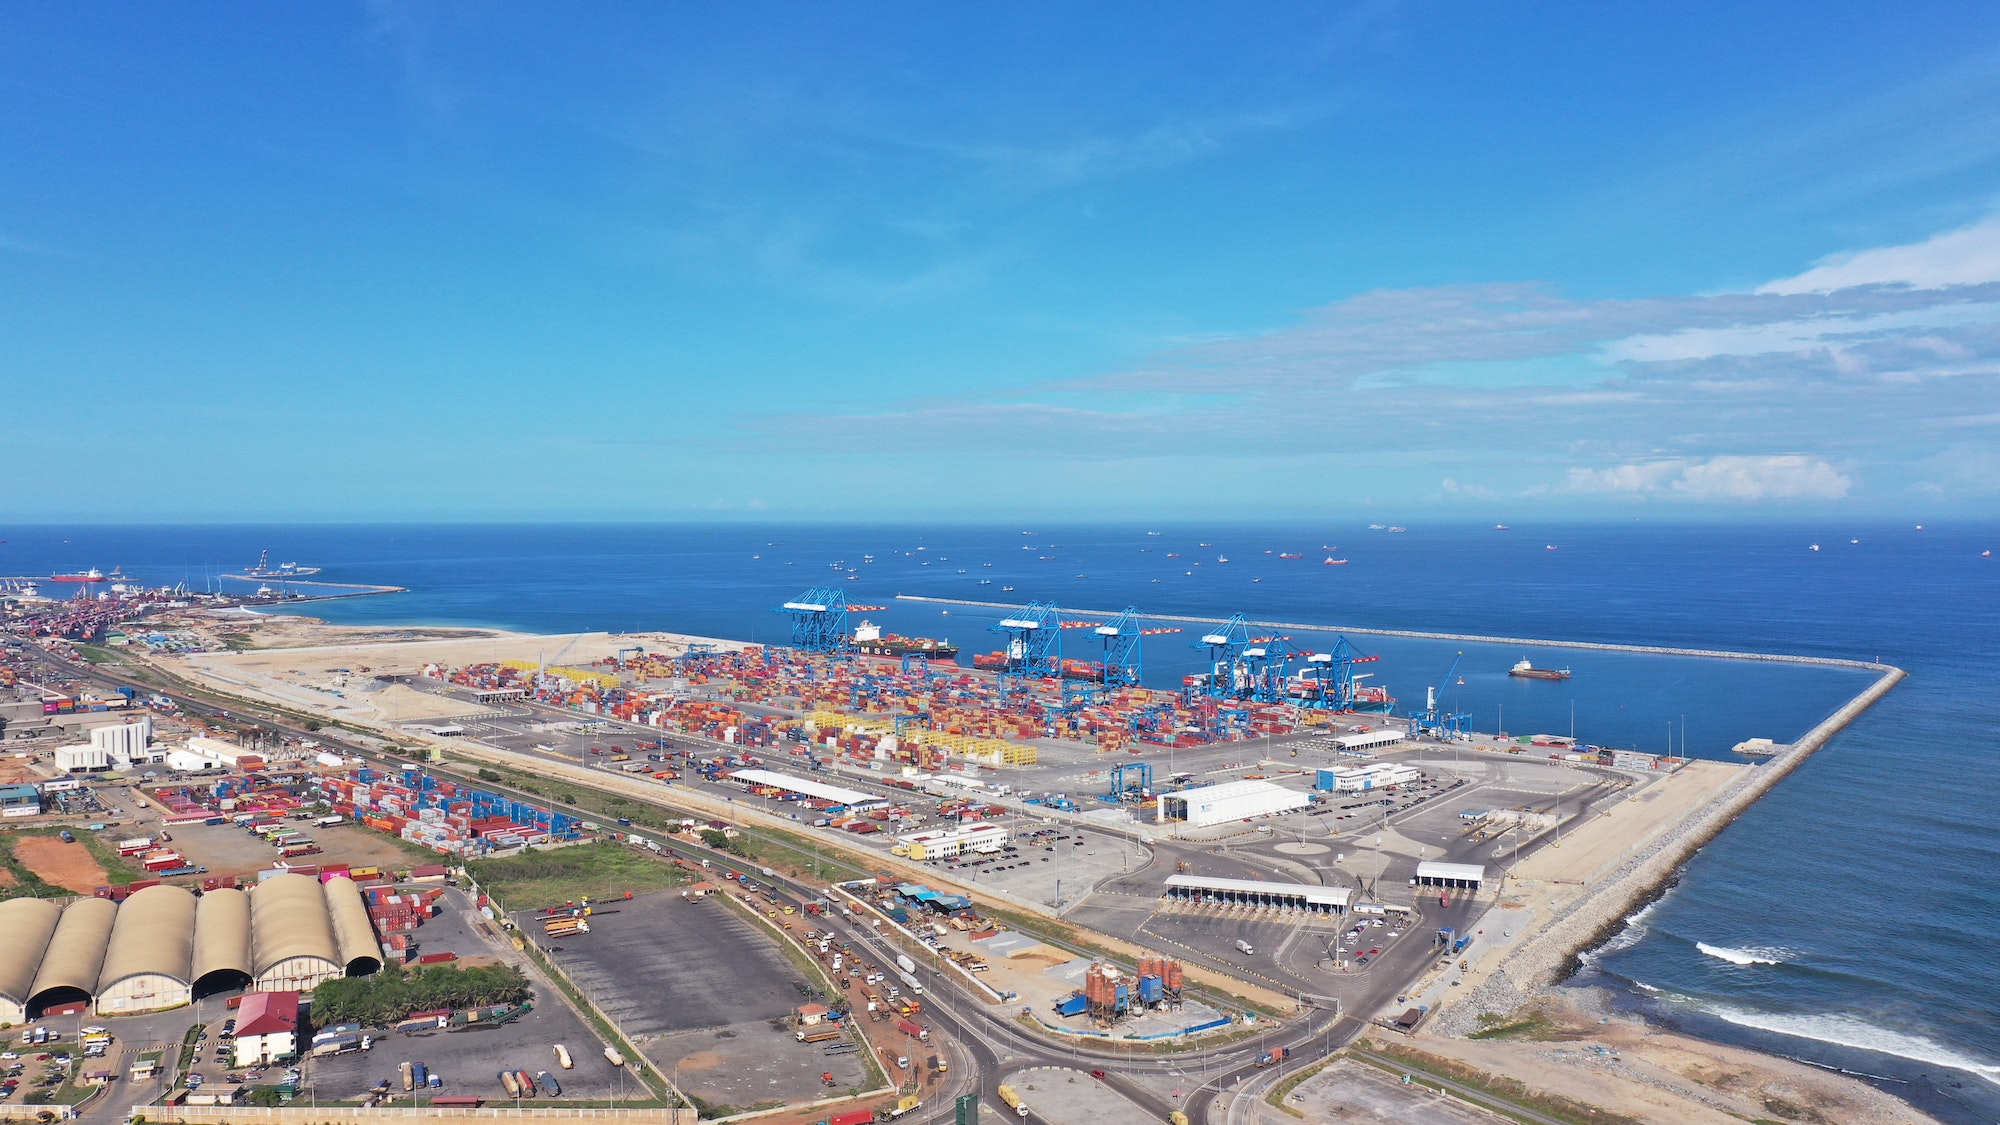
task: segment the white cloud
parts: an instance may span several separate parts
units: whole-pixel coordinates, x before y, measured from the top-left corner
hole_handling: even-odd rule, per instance
[[[1977,223],[1937,235],[1922,242],[1830,255],[1802,274],[1763,285],[1757,292],[1775,294],[1823,293],[1866,285],[1903,285],[1921,288],[1938,288],[2000,281],[2000,216],[1991,216]]]
[[[1750,456],[1722,454],[1705,460],[1665,459],[1624,464],[1601,469],[1571,468],[1565,480],[1569,491],[1664,496],[1701,501],[1736,501],[1841,499],[1848,495],[1853,481],[1827,462],[1796,454]]]

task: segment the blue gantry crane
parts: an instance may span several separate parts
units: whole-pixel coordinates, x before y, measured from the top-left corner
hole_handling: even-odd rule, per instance
[[[1113,767],[1110,771],[1110,785],[1108,799],[1115,803],[1142,800],[1153,793],[1153,772],[1151,764],[1146,762],[1128,762]]]
[[[1456,654],[1447,672],[1439,684],[1426,687],[1426,709],[1410,718],[1410,729],[1413,734],[1426,734],[1442,739],[1454,739],[1464,736],[1470,721],[1469,714],[1452,711],[1439,711],[1440,694],[1453,685],[1462,656],[1461,652]],[[1456,682],[1462,686],[1462,680]]]
[[[1141,685],[1143,677],[1142,638],[1145,632],[1135,607],[1128,607],[1111,623],[1094,626],[1094,634],[1103,644],[1102,675],[1106,689]]]
[[[1027,679],[1061,676],[1061,611],[1055,602],[1033,602],[988,628],[1006,638],[1003,654],[1005,659],[998,676],[998,688],[1002,698],[1027,691]]]
[[[1191,648],[1207,648],[1210,668],[1202,692],[1212,698],[1237,698],[1242,690],[1248,686],[1248,674],[1242,659],[1244,650],[1250,647],[1252,642],[1244,615],[1239,613],[1231,617],[1227,623],[1191,642]]]
[[[1291,665],[1307,658],[1309,654],[1298,648],[1288,636],[1252,638],[1251,644],[1241,652],[1247,691],[1238,691],[1238,697],[1246,697],[1262,703],[1284,703],[1289,697]]]
[[[787,616],[790,623],[790,643],[792,647],[806,652],[840,654],[851,650],[851,638],[848,631],[848,605],[845,592],[839,588],[820,587],[807,590],[796,598],[776,608],[773,612]]]
[[[1307,659],[1306,679],[1316,684],[1316,691],[1307,691],[1306,704],[1316,708],[1339,711],[1354,710],[1357,680],[1365,677],[1354,674],[1354,666],[1378,661],[1380,656],[1360,654],[1343,636],[1337,636],[1330,652],[1311,654]]]

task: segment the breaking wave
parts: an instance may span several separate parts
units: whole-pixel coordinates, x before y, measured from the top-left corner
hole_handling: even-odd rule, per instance
[[[1741,949],[1716,946],[1697,941],[1695,946],[1702,953],[1740,966],[1785,964],[1789,958],[1789,952],[1781,949],[1766,947],[1753,947]]]
[[[1861,1050],[1871,1051],[1925,1064],[1965,1071],[2000,1086],[2000,1066],[1965,1056],[1935,1041],[1869,1024],[1850,1017],[1838,1015],[1790,1015],[1754,1012],[1719,1004],[1700,1004],[1711,1015],[1740,1026]]]

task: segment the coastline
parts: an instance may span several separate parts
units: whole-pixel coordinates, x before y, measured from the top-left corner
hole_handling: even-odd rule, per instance
[[[1466,1039],[1482,1011],[1517,1012],[1527,1008],[1578,1014],[1576,990],[1559,989],[1585,953],[1616,936],[1632,913],[1663,893],[1684,861],[1840,730],[1904,678],[1901,669],[1857,662],[1798,657],[1800,663],[1834,664],[1880,671],[1880,676],[1781,753],[1759,764],[1733,767],[1739,773],[1620,860],[1607,876],[1589,875],[1586,887],[1555,908],[1541,931],[1521,942],[1483,982],[1466,989],[1439,1010],[1416,1044],[1452,1055],[1462,1048],[1498,1058],[1514,1049],[1523,1072],[1536,1078],[1566,1076],[1567,1068],[1549,1066],[1548,1044]],[[458,627],[329,625],[313,619],[257,614],[295,643],[222,655],[226,664],[293,663],[307,653],[351,662],[364,647],[374,655],[442,655],[459,644],[503,648],[530,655],[554,641],[574,637],[612,645],[617,634],[542,634]],[[1932,1120],[1857,1078],[1771,1053],[1650,1027],[1637,1019],[1606,1017],[1641,1029],[1626,1051],[1636,1058],[1649,1041],[1664,1049],[1727,1060],[1740,1071],[1811,1084],[1814,1095],[1802,1103],[1854,1108],[1874,1096],[1894,1103],[1899,1113],[1831,1118],[1835,1120],[1920,1121]],[[1782,660],[1787,658],[1610,645],[1591,646],[1630,651]],[[365,722],[370,721],[334,699],[315,699],[310,704]],[[644,638],[668,646],[700,639],[649,631]],[[1631,1093],[1643,1085],[1659,1086],[1659,1079],[1627,1075],[1622,1079]],[[203,660],[187,671],[213,676],[219,669]],[[1748,1066],[1746,1059],[1767,1060],[1767,1067]],[[259,691],[253,684],[237,681],[231,686]],[[293,704],[309,700],[285,690]],[[1438,1039],[1462,1023],[1454,1038]],[[373,721],[398,721],[379,714]]]

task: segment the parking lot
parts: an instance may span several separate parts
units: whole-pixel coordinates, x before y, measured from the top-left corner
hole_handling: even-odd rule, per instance
[[[327,1101],[358,1100],[376,1083],[389,1081],[393,1097],[404,1097],[397,1073],[403,1061],[420,1062],[443,1079],[443,1086],[419,1097],[420,1102],[433,1095],[472,1095],[507,1101],[507,1093],[496,1077],[500,1070],[526,1069],[532,1076],[546,1069],[558,1078],[564,1098],[604,1099],[619,1096],[622,1080],[624,1096],[646,1096],[643,1086],[604,1059],[601,1040],[555,995],[538,987],[532,1012],[512,1023],[462,1031],[428,1031],[414,1035],[386,1033],[376,1038],[370,1050],[304,1061],[301,1091],[310,1099]],[[555,1044],[563,1044],[573,1057],[574,1070],[561,1070],[554,1049]]]
[[[711,1103],[745,1107],[768,1099],[805,1100],[825,1090],[820,1075],[831,1071],[838,1088],[859,1084],[865,1071],[856,1054],[798,1042],[793,1031],[779,1022],[802,1003],[825,998],[775,947],[773,938],[736,908],[716,900],[683,900],[677,892],[659,892],[609,904],[590,918],[591,933],[560,939],[552,955],[581,989],[640,1046],[663,1074],[676,1075],[685,1090]],[[514,918],[526,933],[546,944],[539,917],[522,911]]]

